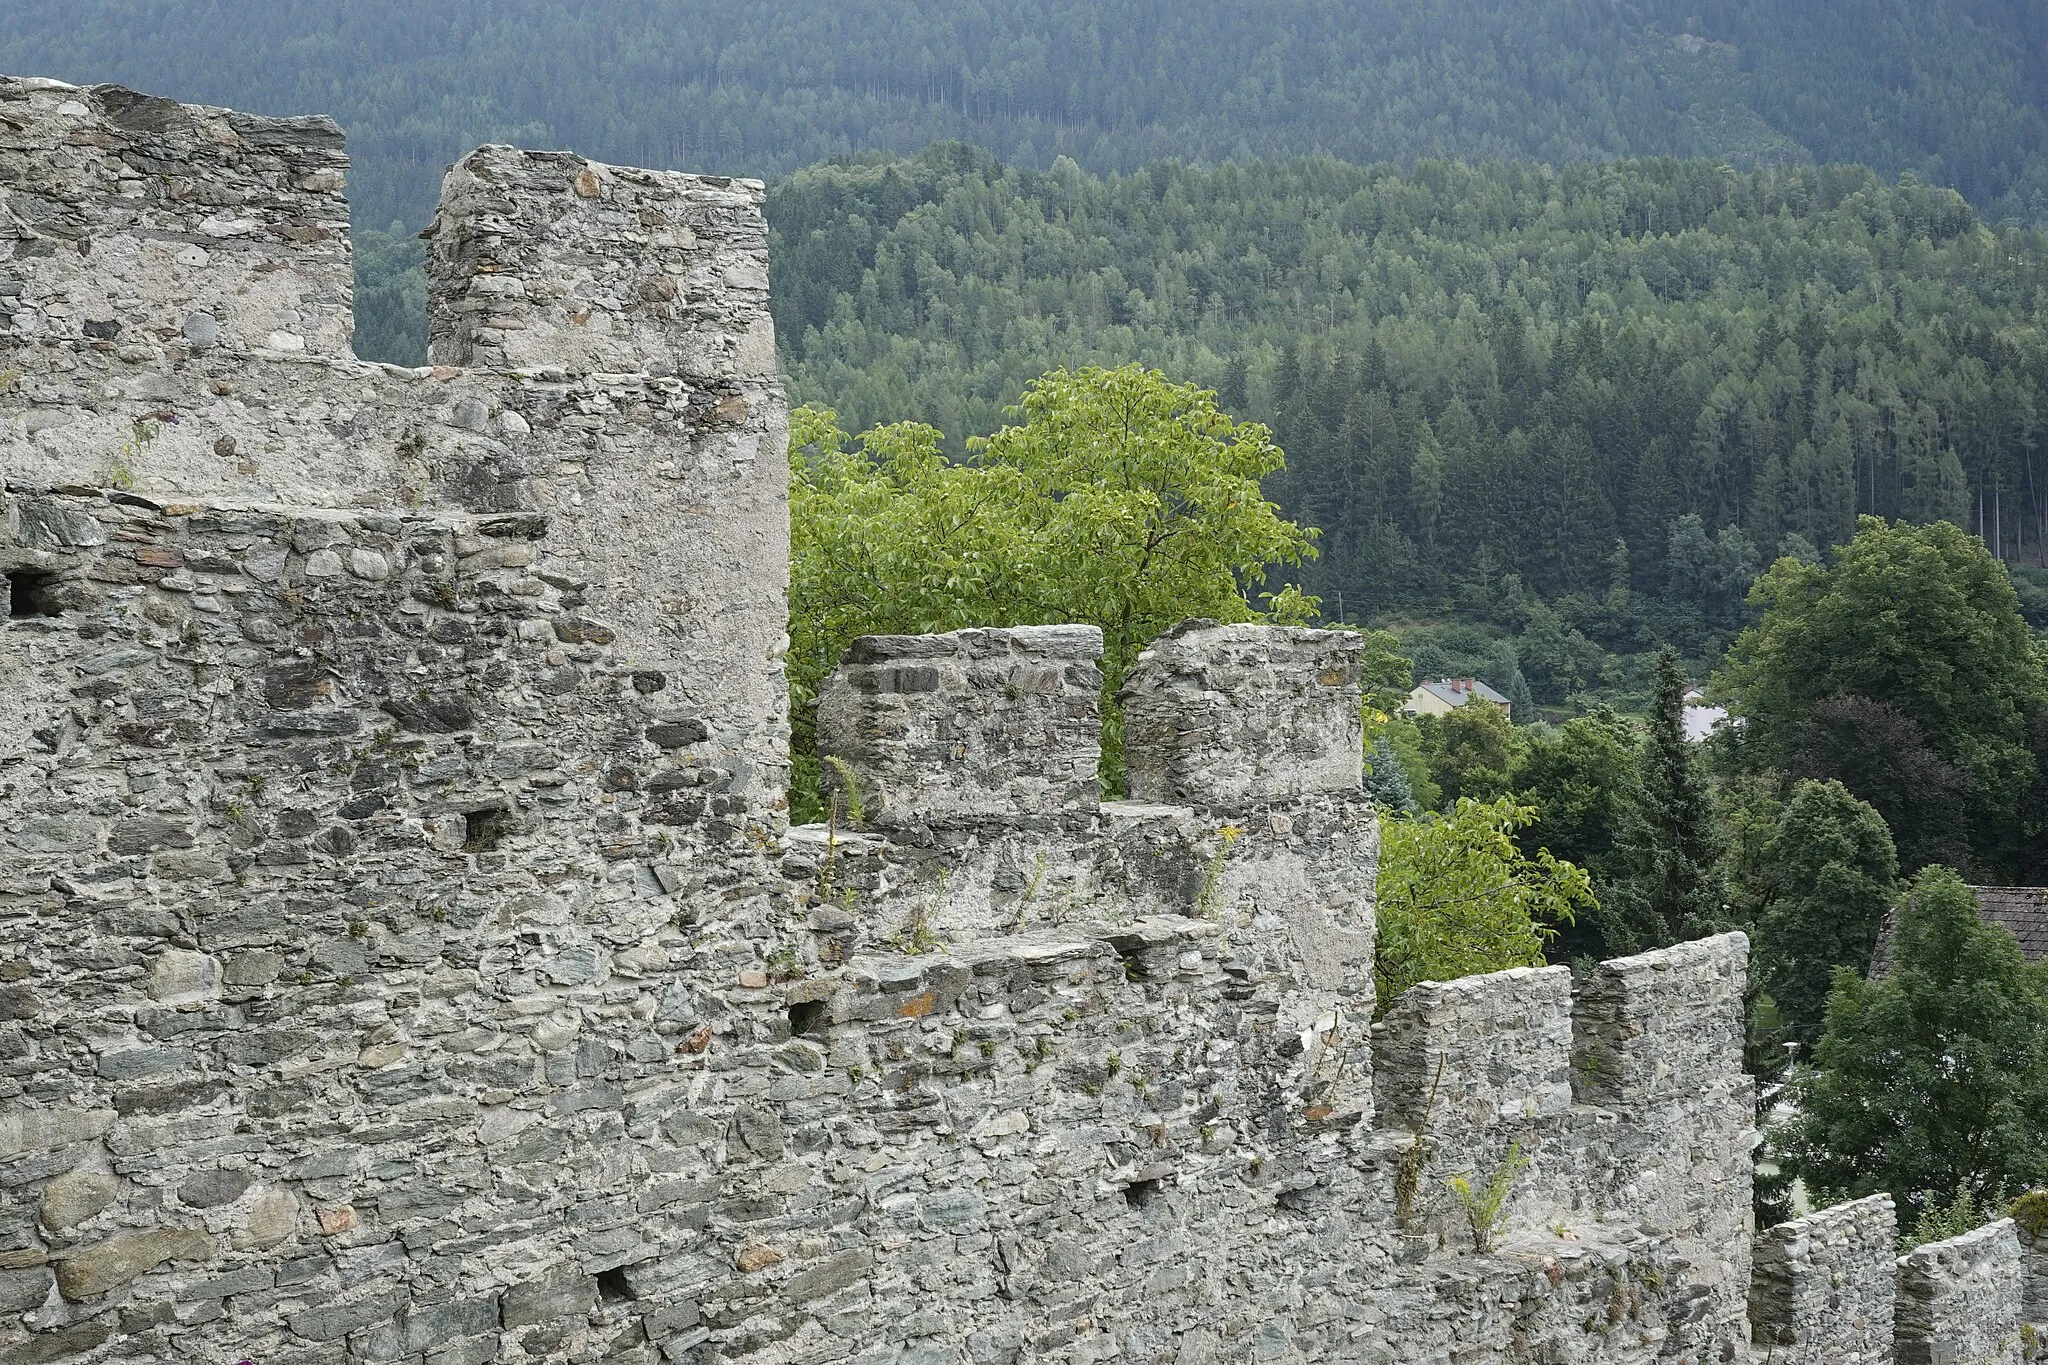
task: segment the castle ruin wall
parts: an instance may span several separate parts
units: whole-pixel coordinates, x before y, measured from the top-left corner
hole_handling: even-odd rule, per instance
[[[489,146],[451,168],[430,237],[431,367],[409,371],[351,358],[343,145],[324,119],[266,120],[95,87],[0,78],[0,103],[0,837],[0,1358],[29,1365],[134,1362],[1007,1365],[1012,1361],[1680,1363],[1744,1358],[1753,1090],[1739,1068],[1745,942],[1737,934],[1603,965],[1573,991],[1556,968],[1417,989],[1373,1038],[1376,815],[1363,791],[1355,635],[1193,622],[1151,646],[1124,684],[1131,801],[1098,797],[1099,634],[1072,625],[862,640],[822,694],[821,751],[843,762],[869,819],[787,827],[786,418],[768,319],[761,186]],[[1487,1249],[1461,1227],[1449,1177],[1484,1174],[1510,1141],[1532,1161]],[[1416,1092],[1440,1056],[1453,1085],[1440,1116]]]
[[[1866,1365],[1893,1360],[1896,1215],[1890,1195],[1878,1195],[1819,1211],[1768,1230],[1757,1239],[1750,1304],[1754,1340],[1788,1365]]]
[[[1360,639],[1350,631],[1278,630],[1192,620],[1158,638],[1140,654],[1122,688],[1128,792],[1132,800],[1196,806],[1234,806],[1356,789],[1363,758],[1358,712]]]
[[[1899,1365],[2019,1365],[2037,1356],[2021,1322],[2020,1246],[2012,1219],[2005,1219],[1952,1239],[1917,1247],[1898,1260],[1894,1356]]]

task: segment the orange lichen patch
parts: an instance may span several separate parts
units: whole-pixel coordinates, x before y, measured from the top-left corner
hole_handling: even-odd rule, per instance
[[[899,1016],[907,1018],[919,1018],[929,1016],[935,1011],[937,1003],[935,992],[928,991],[905,1001],[897,1010]]]

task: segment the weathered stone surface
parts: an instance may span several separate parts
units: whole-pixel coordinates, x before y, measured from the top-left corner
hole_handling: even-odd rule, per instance
[[[64,1298],[76,1301],[92,1298],[129,1283],[168,1261],[204,1261],[213,1257],[214,1237],[199,1229],[159,1229],[145,1232],[123,1234],[70,1254],[57,1263],[56,1280]]]
[[[511,1328],[546,1322],[556,1318],[586,1312],[597,1296],[597,1283],[594,1277],[582,1273],[572,1266],[560,1268],[538,1279],[509,1287],[502,1295],[501,1317],[503,1326]]]
[[[858,805],[870,821],[894,826],[1008,816],[1045,816],[1090,809],[1098,802],[1099,716],[1101,633],[1092,627],[1066,626],[964,631],[942,636],[866,637],[856,643],[820,693],[818,722],[820,751],[843,764],[859,791],[839,797],[849,811]],[[841,782],[839,765],[827,762],[827,783]]]
[[[1890,1195],[1880,1195],[1823,1210],[1766,1231],[1757,1241],[1750,1301],[1754,1340],[1787,1365],[1861,1365],[1893,1359],[1896,1215]]]
[[[238,1250],[269,1250],[290,1238],[297,1228],[298,1200],[287,1190],[259,1186],[250,1199],[244,1220],[231,1236],[231,1244]]]
[[[55,1279],[52,1272],[43,1266],[28,1269],[0,1271],[0,1313],[22,1313],[42,1306],[48,1298]]]
[[[299,1336],[315,1342],[336,1341],[359,1329],[391,1321],[400,1312],[408,1297],[402,1289],[393,1289],[368,1296],[307,1309],[289,1316],[287,1320],[293,1332]]]
[[[0,1160],[38,1150],[58,1147],[95,1138],[108,1131],[118,1117],[112,1109],[30,1109],[0,1114]]]
[[[840,1254],[793,1275],[780,1286],[783,1296],[795,1304],[819,1298],[856,1283],[872,1268],[873,1255],[865,1251],[853,1251]]]
[[[1355,718],[1360,701],[1360,637],[1350,632],[1276,628],[1189,621],[1150,644],[1133,665],[1124,686],[1127,785],[1132,800],[1206,806],[1247,806],[1260,801],[1357,791],[1362,775],[1362,731]]]
[[[68,1229],[93,1217],[111,1205],[118,1191],[118,1182],[114,1176],[98,1172],[73,1172],[56,1178],[45,1185],[39,1203],[39,1216],[44,1226],[54,1231]]]
[[[1918,1247],[1899,1259],[1894,1342],[1896,1365],[2021,1365],[2033,1353],[2021,1334],[2022,1288],[2020,1274],[2020,1248],[2013,1220],[2005,1219],[1959,1237]]]
[[[21,1340],[4,1343],[10,1365],[54,1365],[83,1359],[87,1354],[107,1341],[112,1334],[112,1328],[104,1323],[88,1322],[31,1336]]]
[[[159,956],[151,970],[150,995],[161,1003],[174,1006],[202,1003],[219,997],[222,981],[221,963],[209,955],[170,948]]]
[[[192,1208],[207,1209],[230,1203],[239,1198],[252,1184],[249,1172],[241,1170],[216,1169],[199,1171],[188,1177],[177,1186],[177,1195],[180,1202]]]

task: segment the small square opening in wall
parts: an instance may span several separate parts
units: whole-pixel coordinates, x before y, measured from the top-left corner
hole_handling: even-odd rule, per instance
[[[20,569],[9,571],[4,575],[8,597],[8,615],[14,618],[55,617],[63,613],[57,597],[57,576],[53,573],[35,570]]]
[[[500,807],[491,807],[464,813],[465,828],[464,853],[486,853],[496,851],[501,841],[514,830],[510,810]]]
[[[1159,1196],[1161,1189],[1161,1181],[1157,1179],[1134,1180],[1126,1186],[1123,1192],[1127,1203],[1133,1208],[1143,1208],[1148,1206]]]
[[[795,1003],[789,1007],[788,1014],[791,1036],[796,1037],[808,1036],[821,1032],[827,1024],[827,1001],[819,1000]]]

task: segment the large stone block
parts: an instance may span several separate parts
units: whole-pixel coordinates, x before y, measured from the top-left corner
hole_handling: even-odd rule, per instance
[[[1231,808],[1361,789],[1363,768],[1358,635],[1348,632],[1190,621],[1161,636],[1140,655],[1120,693],[1125,709],[1124,740],[1128,793],[1135,801]]]
[[[93,1298],[126,1284],[170,1261],[207,1261],[215,1254],[214,1236],[200,1229],[175,1228],[123,1234],[71,1253],[58,1263],[56,1281],[65,1298],[76,1301]]]
[[[827,784],[845,809],[857,804],[870,822],[891,827],[933,821],[1018,817],[1045,819],[1094,811],[1099,801],[1101,633],[1090,625],[970,630],[941,635],[865,637],[856,641],[820,693],[818,731]]]

